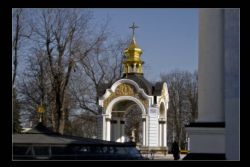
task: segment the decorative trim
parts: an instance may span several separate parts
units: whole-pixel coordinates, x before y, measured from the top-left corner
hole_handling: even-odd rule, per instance
[[[129,100],[133,101],[138,104],[138,105],[142,111],[142,114],[146,114],[147,113],[146,110],[145,106],[144,106],[140,100],[134,97],[130,96],[120,96],[116,98],[115,98],[109,103],[107,107],[106,112],[105,114],[107,115],[111,115],[111,110],[114,104],[119,101],[125,100]]]
[[[104,94],[104,95],[99,98],[99,105],[103,107],[104,105],[104,100],[108,98],[111,94],[115,92],[116,88],[121,84],[130,84],[134,86],[136,91],[136,93],[141,94],[142,97],[146,99],[149,103],[149,105],[152,105],[153,101],[153,96],[150,96],[145,93],[144,89],[140,88],[138,84],[134,81],[129,79],[121,79],[117,81],[111,86],[111,88],[110,89],[106,89],[105,93]]]

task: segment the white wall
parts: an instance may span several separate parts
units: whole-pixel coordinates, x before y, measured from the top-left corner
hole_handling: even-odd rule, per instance
[[[223,74],[224,76],[223,69],[224,58],[223,47],[223,9],[200,9],[199,20],[199,54],[198,77],[198,118],[197,122],[224,122],[223,95]]]
[[[190,149],[191,153],[225,153],[225,132],[224,128],[187,128],[187,130],[189,134],[191,140],[190,141]]]

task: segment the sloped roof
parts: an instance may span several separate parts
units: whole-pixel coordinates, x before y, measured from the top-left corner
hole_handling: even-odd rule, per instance
[[[161,92],[163,87],[163,83],[165,82],[157,82],[154,87],[154,90],[153,95],[158,96],[162,95],[161,94]]]
[[[48,128],[45,126],[40,122],[36,125],[36,126],[32,128],[32,129],[25,132],[22,134],[59,134],[54,132],[49,128]]]
[[[13,134],[13,144],[65,144],[72,144],[97,145],[101,145],[105,144],[112,145],[118,145],[121,143],[117,143],[115,142],[102,140],[98,139],[86,138],[74,136],[66,135],[62,135],[58,133],[56,133],[52,131],[41,123],[38,124],[38,125],[25,133],[15,134]]]

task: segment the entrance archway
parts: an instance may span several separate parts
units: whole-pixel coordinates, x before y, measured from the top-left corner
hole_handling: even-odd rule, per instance
[[[141,113],[140,115],[142,127],[142,144],[145,145],[146,143],[146,120],[145,118],[146,114],[146,110],[143,104],[137,98],[129,96],[121,96],[112,100],[109,104],[106,111],[106,116],[105,123],[106,127],[104,133],[105,139],[111,141],[121,142],[125,142],[131,140],[131,137],[130,140],[128,135],[127,137],[129,138],[125,138],[126,136],[125,132],[126,114],[136,106],[140,111]]]
[[[132,141],[138,143],[140,142],[142,145],[143,139],[140,140],[140,134],[142,139],[143,136],[142,131],[142,112],[139,106],[134,101],[128,100],[124,100],[122,101],[116,102],[113,106],[111,114],[111,129],[110,136],[111,134],[110,140],[112,141],[121,142],[125,142]]]

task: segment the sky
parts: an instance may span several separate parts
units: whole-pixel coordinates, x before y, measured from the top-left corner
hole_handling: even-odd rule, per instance
[[[159,8],[155,9],[151,8],[125,9],[126,8],[113,9],[99,8],[90,10],[93,11],[93,16],[96,21],[101,22],[109,17],[109,25],[114,34],[118,35],[124,38],[132,34],[132,30],[128,28],[132,25],[133,21],[139,28],[135,30],[136,42],[143,51],[141,58],[145,62],[144,66],[144,77],[151,81],[156,81],[160,80],[160,74],[169,72],[177,69],[180,70],[186,70],[192,72],[198,68],[198,9],[179,9]]]

